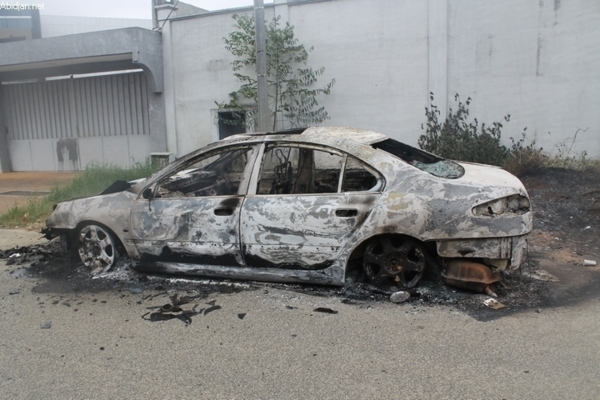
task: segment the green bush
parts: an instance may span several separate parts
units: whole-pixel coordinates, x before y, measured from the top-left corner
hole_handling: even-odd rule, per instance
[[[549,152],[548,157],[547,166],[550,167],[570,169],[583,170],[592,168],[596,169],[600,168],[600,160],[596,159],[588,159],[586,151],[579,153],[573,151],[572,149],[579,133],[584,133],[589,129],[582,129],[578,128],[572,138],[568,138],[554,146]]]
[[[505,123],[510,121],[510,114],[505,115],[501,121],[495,121],[490,124],[480,123],[476,117],[469,121],[469,107],[472,100],[470,96],[463,104],[458,94],[454,95],[457,106],[456,110],[450,109],[444,122],[439,120],[440,111],[433,103],[434,97],[430,92],[431,106],[425,108],[427,123],[421,127],[425,132],[418,140],[419,146],[425,150],[443,157],[463,161],[500,166],[515,174],[520,174],[549,166],[556,159],[537,146],[535,140],[529,140],[527,136],[527,128],[524,128],[519,141],[510,136],[511,147],[501,144],[502,132]],[[561,157],[564,161],[573,160],[569,157]]]
[[[433,93],[429,93],[432,103],[430,108],[425,108],[427,120],[426,126],[421,127],[427,132],[419,137],[418,143],[421,148],[425,150],[443,157],[463,161],[497,165],[502,165],[509,155],[510,151],[507,147],[501,144],[501,131],[503,127],[503,122],[493,122],[487,126],[484,122],[480,125],[476,117],[469,122],[469,106],[471,102],[470,96],[464,104],[457,93],[454,97],[458,107],[454,111],[451,107],[444,122],[439,120],[440,111],[433,103],[434,98]],[[504,123],[510,121],[510,115],[506,115],[503,119]]]
[[[451,107],[444,122],[439,120],[440,112],[437,106],[433,105],[434,95],[430,92],[431,108],[425,107],[427,123],[420,127],[426,132],[419,137],[418,144],[422,149],[446,158],[463,161],[494,165],[502,167],[514,174],[518,175],[539,170],[545,168],[561,168],[578,170],[593,169],[600,171],[600,160],[587,158],[587,152],[575,153],[573,149],[578,134],[588,129],[578,129],[572,138],[568,138],[554,146],[550,151],[546,151],[541,147],[537,147],[535,139],[530,140],[527,135],[527,128],[524,128],[519,141],[510,136],[511,146],[507,147],[501,144],[501,139],[503,123],[510,121],[510,113],[503,117],[502,121],[489,124],[480,124],[476,117],[469,121],[469,106],[472,101],[470,97],[463,104],[458,94],[454,95],[457,107],[455,112]]]

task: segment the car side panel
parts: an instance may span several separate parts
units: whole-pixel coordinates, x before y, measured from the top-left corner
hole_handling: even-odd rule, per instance
[[[378,193],[346,193],[342,194],[307,195],[254,195],[246,197],[241,214],[241,238],[246,265],[258,267],[278,267],[283,268],[313,270],[326,268],[339,258],[341,251],[357,229],[364,223],[379,195]]]
[[[167,261],[214,265],[243,265],[238,237],[240,208],[243,196],[219,196],[213,197],[152,199],[151,201],[140,197],[134,204],[131,215],[131,235],[134,240],[142,262]]]

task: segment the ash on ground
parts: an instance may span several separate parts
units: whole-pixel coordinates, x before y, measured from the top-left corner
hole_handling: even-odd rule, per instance
[[[34,288],[34,293],[73,293],[111,291],[129,292],[135,294],[147,291],[160,292],[165,295],[193,296],[196,300],[206,298],[215,293],[234,293],[246,290],[264,290],[268,292],[270,288],[301,293],[312,296],[338,298],[344,303],[349,304],[374,306],[378,304],[390,302],[390,296],[397,288],[378,288],[366,283],[360,274],[348,277],[346,285],[342,288],[297,284],[287,284],[238,281],[226,279],[212,279],[166,275],[145,274],[132,270],[129,257],[122,257],[110,271],[93,276],[89,273],[89,268],[82,264],[74,254],[65,255],[58,241],[52,241],[47,244],[16,248],[4,252],[0,257],[4,257],[12,269],[10,273],[14,278],[42,278],[40,283]],[[493,319],[519,311],[544,307],[549,304],[548,291],[548,284],[516,273],[511,275],[505,274],[501,283],[496,285],[495,290],[499,296],[498,300],[506,306],[503,310],[491,310],[482,303],[490,296],[465,291],[446,286],[439,280],[424,280],[415,288],[408,290],[410,297],[404,304],[427,307],[450,306],[481,320]]]

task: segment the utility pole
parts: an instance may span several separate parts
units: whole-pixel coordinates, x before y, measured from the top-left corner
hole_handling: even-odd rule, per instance
[[[256,58],[257,72],[257,84],[258,106],[258,129],[261,133],[269,131],[270,119],[270,112],[268,102],[267,69],[267,60],[264,15],[264,5],[263,0],[254,0],[255,25]]]

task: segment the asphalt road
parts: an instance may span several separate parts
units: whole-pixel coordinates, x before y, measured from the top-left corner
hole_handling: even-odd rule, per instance
[[[383,399],[600,399],[600,294],[569,306],[526,311],[485,322],[478,321],[450,307],[384,303],[343,304],[338,298],[320,297],[278,289],[243,290],[237,293],[215,293],[208,298],[195,301],[202,309],[210,299],[222,307],[205,315],[196,315],[189,326],[178,320],[151,322],[141,318],[151,307],[165,304],[168,299],[161,291],[132,292],[109,290],[92,293],[48,288],[39,278],[18,275],[19,269],[0,260],[0,397],[8,399],[49,399],[82,398],[106,399],[223,398],[302,399],[320,398]],[[319,306],[333,308],[338,314],[325,314],[312,311]],[[20,243],[36,240],[37,234],[21,234]]]

